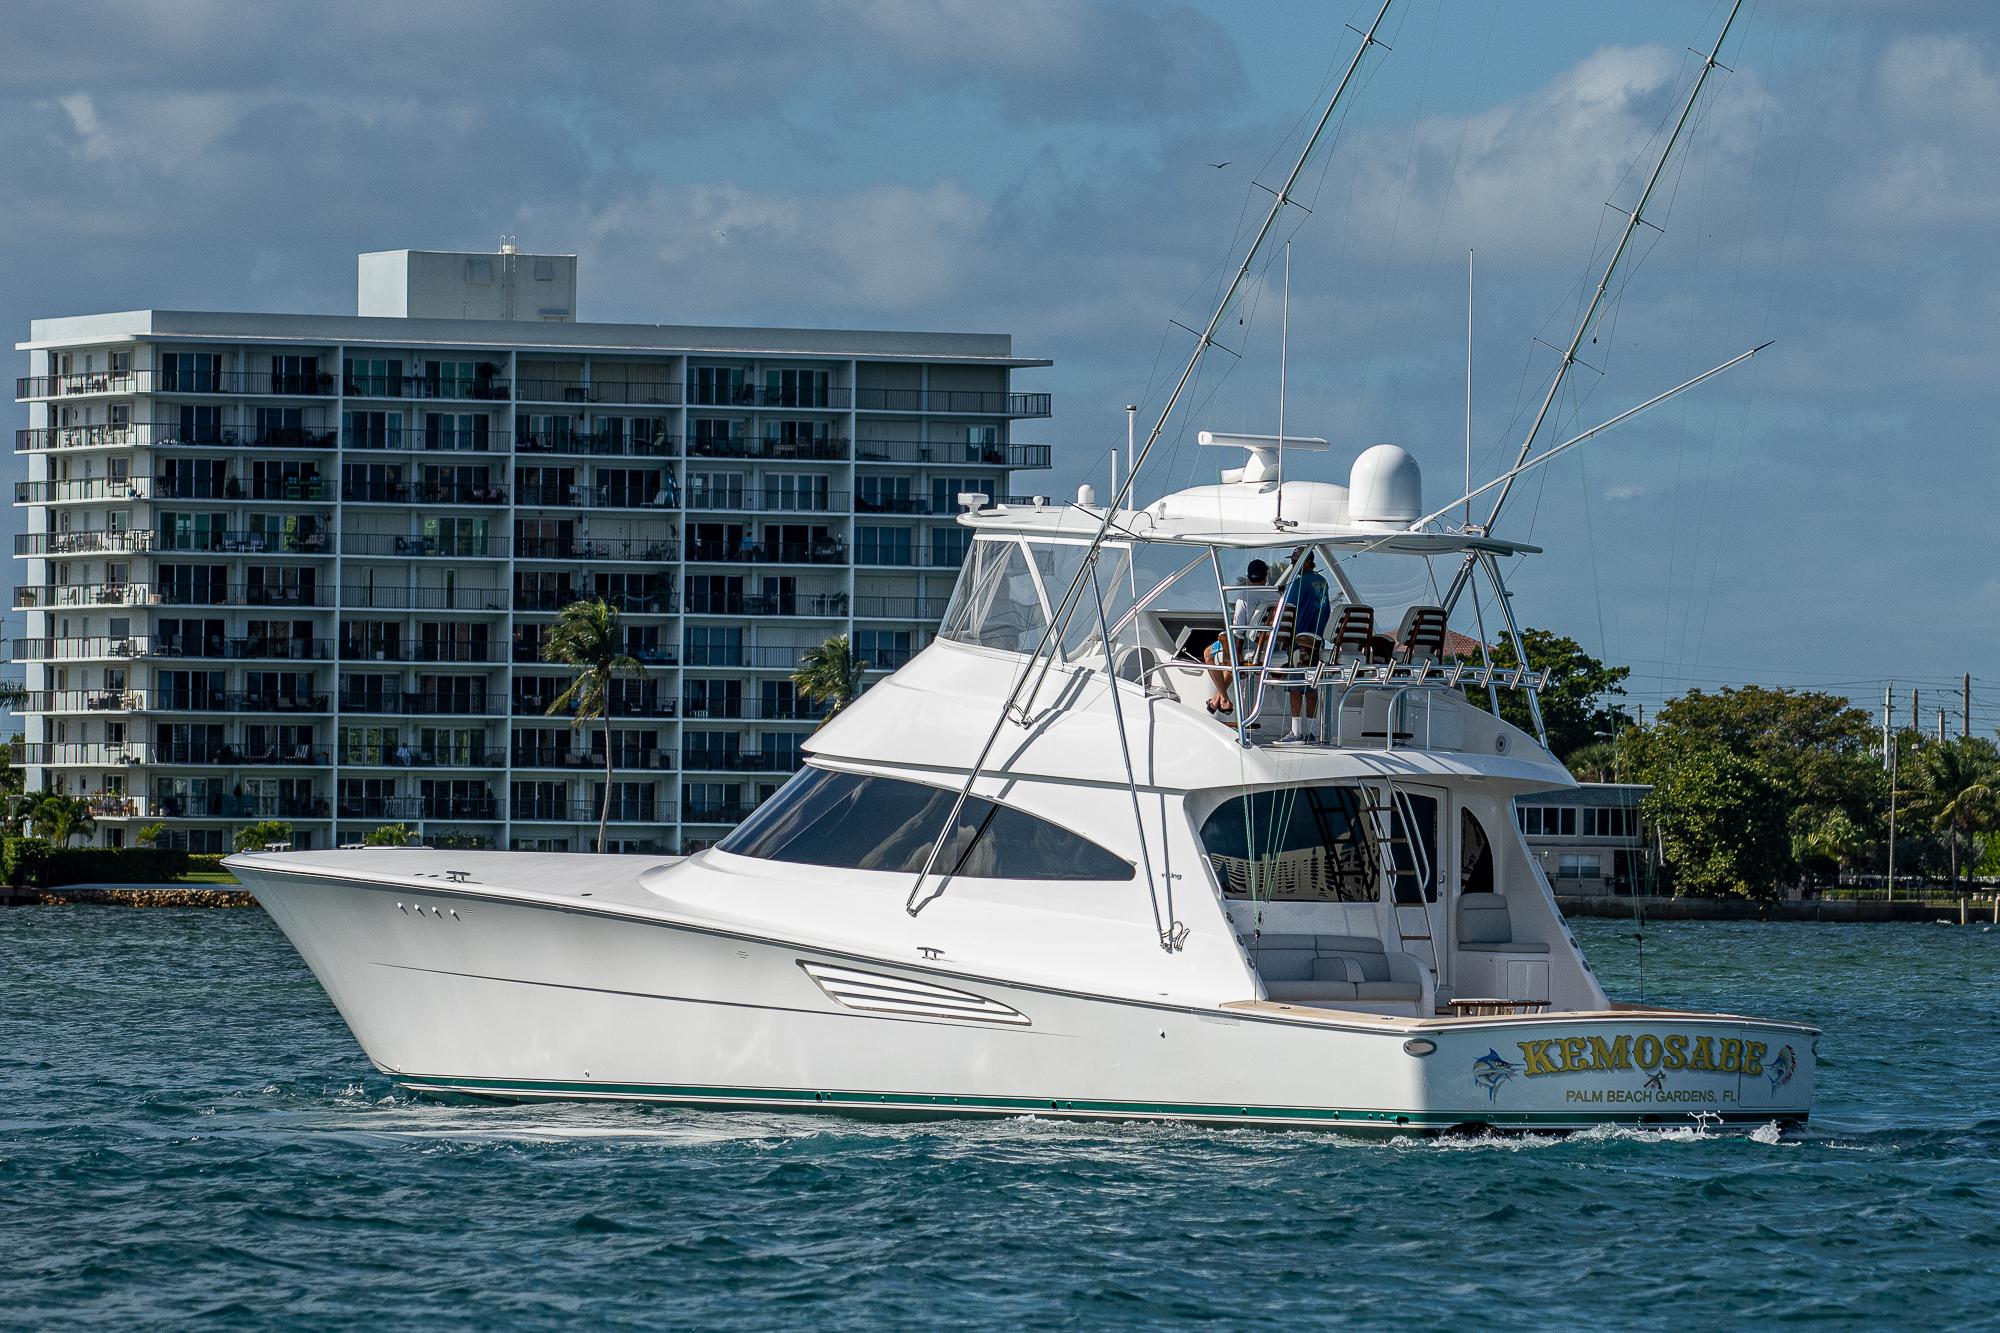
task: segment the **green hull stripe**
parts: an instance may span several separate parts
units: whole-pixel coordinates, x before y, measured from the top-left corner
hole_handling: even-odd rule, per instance
[[[643,1100],[691,1105],[736,1104],[812,1110],[863,1110],[941,1114],[1025,1114],[1089,1117],[1175,1118],[1214,1121],[1295,1121],[1381,1129],[1444,1128],[1460,1125],[1571,1127],[1604,1124],[1680,1125],[1701,1118],[1729,1123],[1765,1124],[1775,1119],[1804,1121],[1807,1112],[1737,1110],[1698,1112],[1596,1111],[1581,1115],[1563,1111],[1511,1111],[1494,1108],[1445,1112],[1233,1105],[843,1091],[804,1092],[782,1089],[420,1076],[390,1073],[390,1077],[413,1090],[500,1097]]]

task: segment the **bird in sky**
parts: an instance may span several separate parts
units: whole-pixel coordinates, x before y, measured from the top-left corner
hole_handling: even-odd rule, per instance
[[[1212,168],[1217,169],[1222,169],[1232,164],[1233,160],[1218,163],[1211,163],[1205,164]]]

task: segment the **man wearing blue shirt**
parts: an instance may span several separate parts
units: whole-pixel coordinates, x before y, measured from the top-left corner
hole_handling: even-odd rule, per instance
[[[1329,618],[1331,604],[1326,580],[1316,569],[1314,555],[1309,551],[1302,558],[1281,599],[1278,621],[1282,626],[1290,609],[1291,643],[1278,646],[1292,650],[1292,665],[1306,667],[1312,662]],[[1319,700],[1317,690],[1302,689],[1289,692],[1290,729],[1279,743],[1294,744],[1315,740]]]

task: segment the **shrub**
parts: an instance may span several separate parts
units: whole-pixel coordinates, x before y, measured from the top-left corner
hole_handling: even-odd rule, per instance
[[[140,884],[167,883],[177,880],[188,870],[189,854],[183,850],[171,848],[58,848],[44,839],[10,838],[0,852],[0,870],[10,884],[45,888],[84,883]]]

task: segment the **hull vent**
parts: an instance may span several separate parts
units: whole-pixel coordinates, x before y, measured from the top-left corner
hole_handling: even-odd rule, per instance
[[[888,1016],[1028,1026],[1029,1017],[997,1001],[971,993],[904,978],[800,961],[799,965],[829,998],[849,1009]]]

